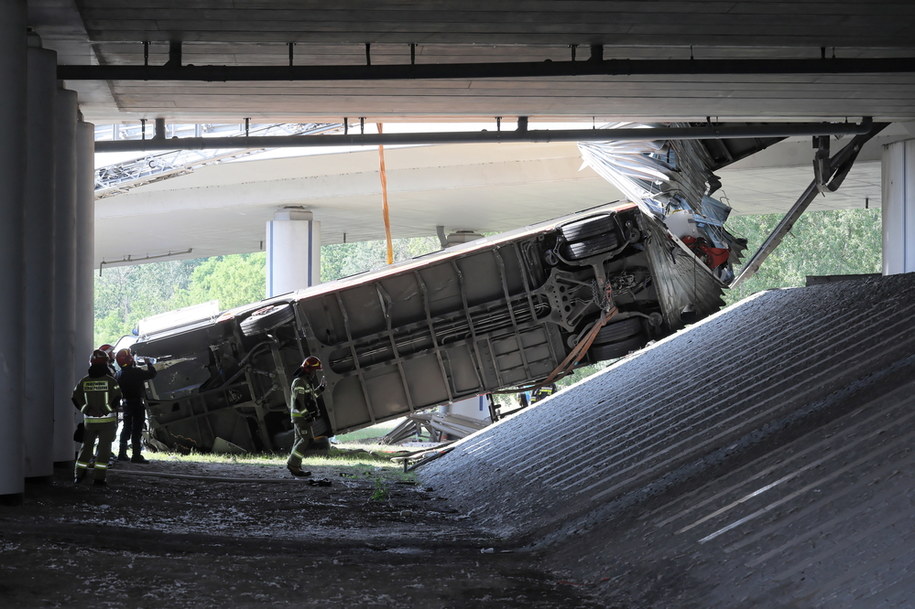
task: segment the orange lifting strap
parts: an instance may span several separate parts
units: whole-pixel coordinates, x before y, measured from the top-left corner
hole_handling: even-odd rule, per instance
[[[387,263],[391,265],[394,261],[393,247],[390,224],[387,191],[386,173],[384,157],[384,149],[383,145],[379,145],[380,173],[382,193],[383,211],[383,218],[385,230],[387,253]],[[378,134],[383,134],[383,123],[376,123]]]

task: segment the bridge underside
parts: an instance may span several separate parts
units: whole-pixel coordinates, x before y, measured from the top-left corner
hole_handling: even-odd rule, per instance
[[[913,471],[915,348],[915,273],[766,292],[722,312],[460,443],[452,452],[420,469],[422,481],[503,538],[507,547],[524,546],[543,552],[549,565],[571,581],[594,591],[607,606],[644,607],[904,607],[913,594],[915,522]]]

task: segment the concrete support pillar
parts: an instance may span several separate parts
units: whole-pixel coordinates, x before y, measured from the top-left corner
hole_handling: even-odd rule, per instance
[[[24,359],[23,380],[23,434],[25,465],[25,476],[29,478],[50,477],[53,473],[52,443],[54,419],[53,386],[47,379],[48,355],[54,353],[51,330],[53,281],[53,251],[52,226],[54,195],[54,101],[57,89],[56,66],[56,53],[40,48],[40,39],[33,34],[29,37],[27,91],[27,139],[23,263],[26,271],[24,281],[23,347],[20,351]]]
[[[77,245],[76,222],[76,134],[78,114],[76,92],[57,89],[55,112],[56,145],[55,150],[55,200],[53,221],[54,247],[54,278],[53,320],[54,362],[53,368],[55,425],[54,430],[54,461],[60,463],[71,462],[75,456],[75,446],[72,439],[76,412],[70,399],[78,375],[82,376],[87,368],[91,352],[78,354],[75,349],[76,337],[76,259]]]
[[[0,144],[0,274],[3,278],[4,289],[0,291],[0,422],[0,502],[11,504],[21,503],[24,490],[24,467],[22,433],[22,372],[23,334],[21,330],[23,306],[22,287],[23,219],[26,134],[27,41],[26,28],[26,0],[10,0],[0,4],[0,124],[5,129]]]
[[[55,462],[68,463],[72,460],[75,446],[72,437],[75,425],[81,417],[70,402],[70,393],[77,379],[84,375],[91,352],[99,345],[94,345],[94,191],[95,184],[94,165],[94,125],[79,121],[76,126],[75,157],[76,164],[75,209],[74,294],[74,359],[73,381],[68,388],[68,392],[57,399],[54,433],[55,441],[54,446]]]
[[[320,223],[313,220],[312,212],[296,209],[285,209],[276,213],[273,221],[267,223],[267,260],[266,293],[267,297],[286,293],[320,283]]]
[[[885,275],[915,272],[915,139],[893,143],[884,148],[882,160],[882,211],[883,233],[883,271]]]

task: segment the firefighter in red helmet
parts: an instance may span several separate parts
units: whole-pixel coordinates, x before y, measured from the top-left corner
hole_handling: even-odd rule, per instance
[[[107,343],[102,345],[98,349],[102,351],[108,355],[109,360],[108,364],[109,372],[113,377],[116,372],[113,365],[115,361],[115,349],[113,345]]]
[[[295,442],[287,461],[287,467],[294,476],[307,476],[311,473],[301,470],[301,465],[305,450],[313,438],[311,427],[312,422],[317,418],[319,412],[318,399],[326,385],[321,361],[316,356],[307,356],[296,371],[291,386],[289,409],[295,434]]]
[[[78,382],[72,393],[71,399],[76,408],[84,414],[84,429],[82,443],[75,465],[74,482],[78,484],[85,478],[90,461],[95,453],[94,476],[94,486],[105,486],[111,446],[117,430],[117,410],[121,397],[121,391],[117,382],[108,372],[109,356],[104,351],[94,350],[91,356],[88,374]],[[96,439],[98,443],[98,450],[95,454]]]
[[[116,377],[116,370],[114,366],[115,360],[115,347],[110,344],[106,343],[97,348],[101,351],[107,354],[108,358],[107,369],[108,367],[108,374],[113,377]],[[109,458],[109,467],[113,467],[117,460],[113,448],[109,450],[111,454]]]
[[[146,360],[146,370],[142,369],[136,365],[136,361],[130,349],[122,349],[117,352],[115,358],[120,369],[116,376],[123,395],[123,425],[120,436],[118,460],[128,461],[127,446],[130,439],[132,454],[129,458],[132,463],[144,464],[148,462],[141,454],[141,438],[146,416],[145,407],[145,382],[155,377],[157,373],[151,360]]]

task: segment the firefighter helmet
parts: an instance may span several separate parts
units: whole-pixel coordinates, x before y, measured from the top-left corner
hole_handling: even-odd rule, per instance
[[[134,364],[134,357],[129,349],[120,349],[115,356],[118,366],[123,367],[129,366]]]
[[[90,359],[90,366],[101,364],[103,365],[107,365],[109,361],[108,354],[98,348],[92,352]]]
[[[309,356],[301,363],[301,369],[306,372],[311,371],[317,371],[322,370],[322,364],[319,358],[313,356]]]
[[[115,353],[114,346],[109,344],[104,344],[99,347],[98,351],[99,350],[107,354],[110,362],[115,362]]]

